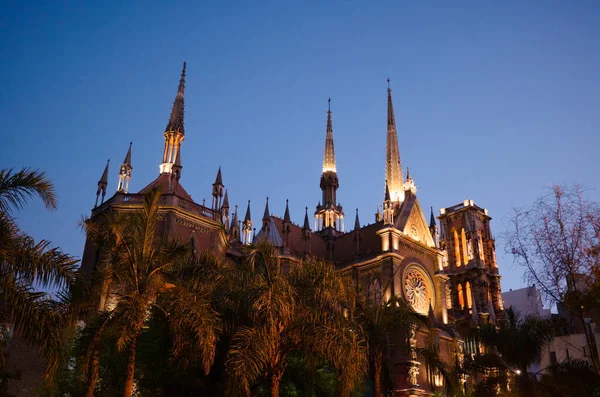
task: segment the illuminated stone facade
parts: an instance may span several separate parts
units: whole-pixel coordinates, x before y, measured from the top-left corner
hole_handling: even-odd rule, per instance
[[[185,77],[185,65],[171,115],[164,134],[165,146],[159,176],[137,194],[121,189],[105,202],[107,167],[98,185],[96,204],[91,215],[92,219],[110,208],[119,211],[128,211],[141,207],[144,193],[155,187],[162,190],[160,220],[157,227],[164,238],[189,239],[197,251],[210,250],[220,255],[234,259],[239,258],[244,245],[265,241],[271,242],[279,253],[284,272],[309,256],[330,261],[341,273],[351,278],[358,289],[379,303],[394,295],[401,296],[417,312],[429,317],[433,324],[432,329],[398,329],[390,354],[396,396],[430,395],[444,390],[442,377],[422,365],[416,355],[416,348],[434,345],[449,365],[478,348],[477,342],[469,338],[470,330],[485,321],[495,321],[502,313],[499,277],[489,215],[469,199],[458,205],[440,210],[440,228],[432,211],[428,225],[418,199],[416,185],[408,172],[403,180],[391,91],[388,86],[388,119],[385,166],[385,193],[382,203],[383,214],[377,213],[374,223],[361,227],[357,210],[353,230],[345,230],[343,209],[336,194],[339,186],[333,139],[332,112],[328,109],[323,165],[320,183],[323,195],[316,207],[312,227],[307,206],[302,227],[292,223],[287,202],[284,219],[271,215],[267,202],[261,224],[252,222],[249,202],[242,222],[237,208],[230,214],[228,193],[242,194],[225,190],[220,168],[213,186],[213,199],[210,207],[194,202],[179,182],[182,168],[180,151],[184,136],[183,120]],[[88,240],[85,247],[81,268],[90,275],[101,256],[98,250]],[[128,182],[131,177],[131,146],[124,163]]]

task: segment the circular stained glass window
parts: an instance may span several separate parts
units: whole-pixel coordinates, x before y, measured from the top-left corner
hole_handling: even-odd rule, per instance
[[[425,273],[417,267],[412,266],[405,271],[404,282],[405,295],[408,302],[415,311],[422,314],[427,314],[429,310],[429,305],[433,303],[433,293],[430,281]]]

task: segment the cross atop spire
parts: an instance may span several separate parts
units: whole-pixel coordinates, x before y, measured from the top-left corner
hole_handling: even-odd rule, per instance
[[[328,172],[336,172],[336,165],[334,147],[333,134],[331,112],[330,107],[331,97],[328,100],[328,105],[326,135],[325,149],[323,163],[323,173]]]
[[[403,178],[400,157],[395,119],[392,100],[391,91],[388,77],[388,104],[387,127],[386,152],[386,179],[390,189],[391,199],[395,202],[400,202],[404,200]]]
[[[180,80],[175,100],[172,109],[171,115],[165,130],[165,133],[172,132],[178,132],[185,136],[184,125],[184,94],[185,88],[186,66],[186,62],[184,62]]]

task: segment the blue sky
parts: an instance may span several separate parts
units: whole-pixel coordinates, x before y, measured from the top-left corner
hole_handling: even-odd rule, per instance
[[[332,97],[333,124],[340,187],[337,195],[352,226],[357,206],[363,224],[373,222],[376,205],[383,200],[386,123],[386,77],[391,78],[402,162],[411,169],[423,208],[451,206],[469,198],[489,210],[496,236],[505,231],[511,207],[529,204],[552,183],[584,183],[592,199],[599,200],[600,94],[600,3],[596,1],[546,1],[449,1],[206,2],[73,2],[39,3],[16,2],[3,6],[0,28],[0,110],[2,167],[25,166],[46,170],[58,189],[60,204],[58,211],[46,212],[37,201],[17,216],[22,227],[37,238],[46,238],[73,255],[81,256],[84,238],[76,223],[93,207],[96,185],[108,157],[111,161],[109,192],[116,190],[117,168],[125,155],[129,141],[133,141],[133,174],[130,190],[137,191],[157,176],[163,148],[163,133],[174,97],[183,60],[188,62],[186,97],[186,138],[182,149],[183,169],[182,183],[196,201],[210,200],[211,186],[220,164],[232,204],[245,205],[250,198],[255,219],[261,215],[268,194],[272,212],[282,215],[288,197],[293,221],[301,223],[306,205],[312,213],[320,197],[319,180],[324,146],[327,98]],[[514,266],[497,241],[503,289],[523,287],[522,269]]]

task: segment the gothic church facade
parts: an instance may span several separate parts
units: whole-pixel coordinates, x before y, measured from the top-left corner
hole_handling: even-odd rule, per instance
[[[239,258],[245,245],[266,241],[271,242],[278,251],[284,271],[309,256],[329,261],[375,301],[385,300],[393,295],[403,297],[413,310],[430,318],[433,326],[430,330],[403,330],[407,337],[405,347],[396,349],[391,354],[395,396],[433,395],[434,391],[444,391],[442,377],[427,368],[417,358],[416,348],[433,344],[448,364],[463,360],[465,354],[474,354],[480,347],[469,331],[485,322],[496,322],[503,312],[499,274],[488,212],[470,200],[442,209],[437,219],[431,208],[429,224],[419,203],[416,186],[409,173],[404,177],[400,156],[391,90],[388,86],[385,192],[375,223],[361,227],[357,209],[352,230],[345,230],[345,213],[336,194],[339,184],[335,157],[331,109],[327,113],[325,148],[320,186],[322,193],[311,223],[307,206],[302,227],[292,223],[287,202],[283,219],[273,216],[269,210],[268,198],[260,224],[253,223],[249,201],[243,219],[229,205],[229,191],[225,189],[220,167],[212,187],[212,202],[210,206],[194,202],[180,182],[182,169],[181,148],[185,138],[184,117],[184,99],[186,64],[183,69],[172,111],[164,135],[164,149],[158,177],[138,192],[129,192],[129,182],[132,176],[131,144],[119,169],[119,181],[116,192],[106,200],[109,170],[108,162],[98,184],[95,204],[90,217],[95,218],[107,210],[128,211],[141,208],[144,193],[158,187],[162,192],[157,230],[165,238],[189,239],[197,250],[210,250],[224,257]],[[81,269],[88,274],[92,273],[99,260],[99,252],[91,241],[86,241]]]

